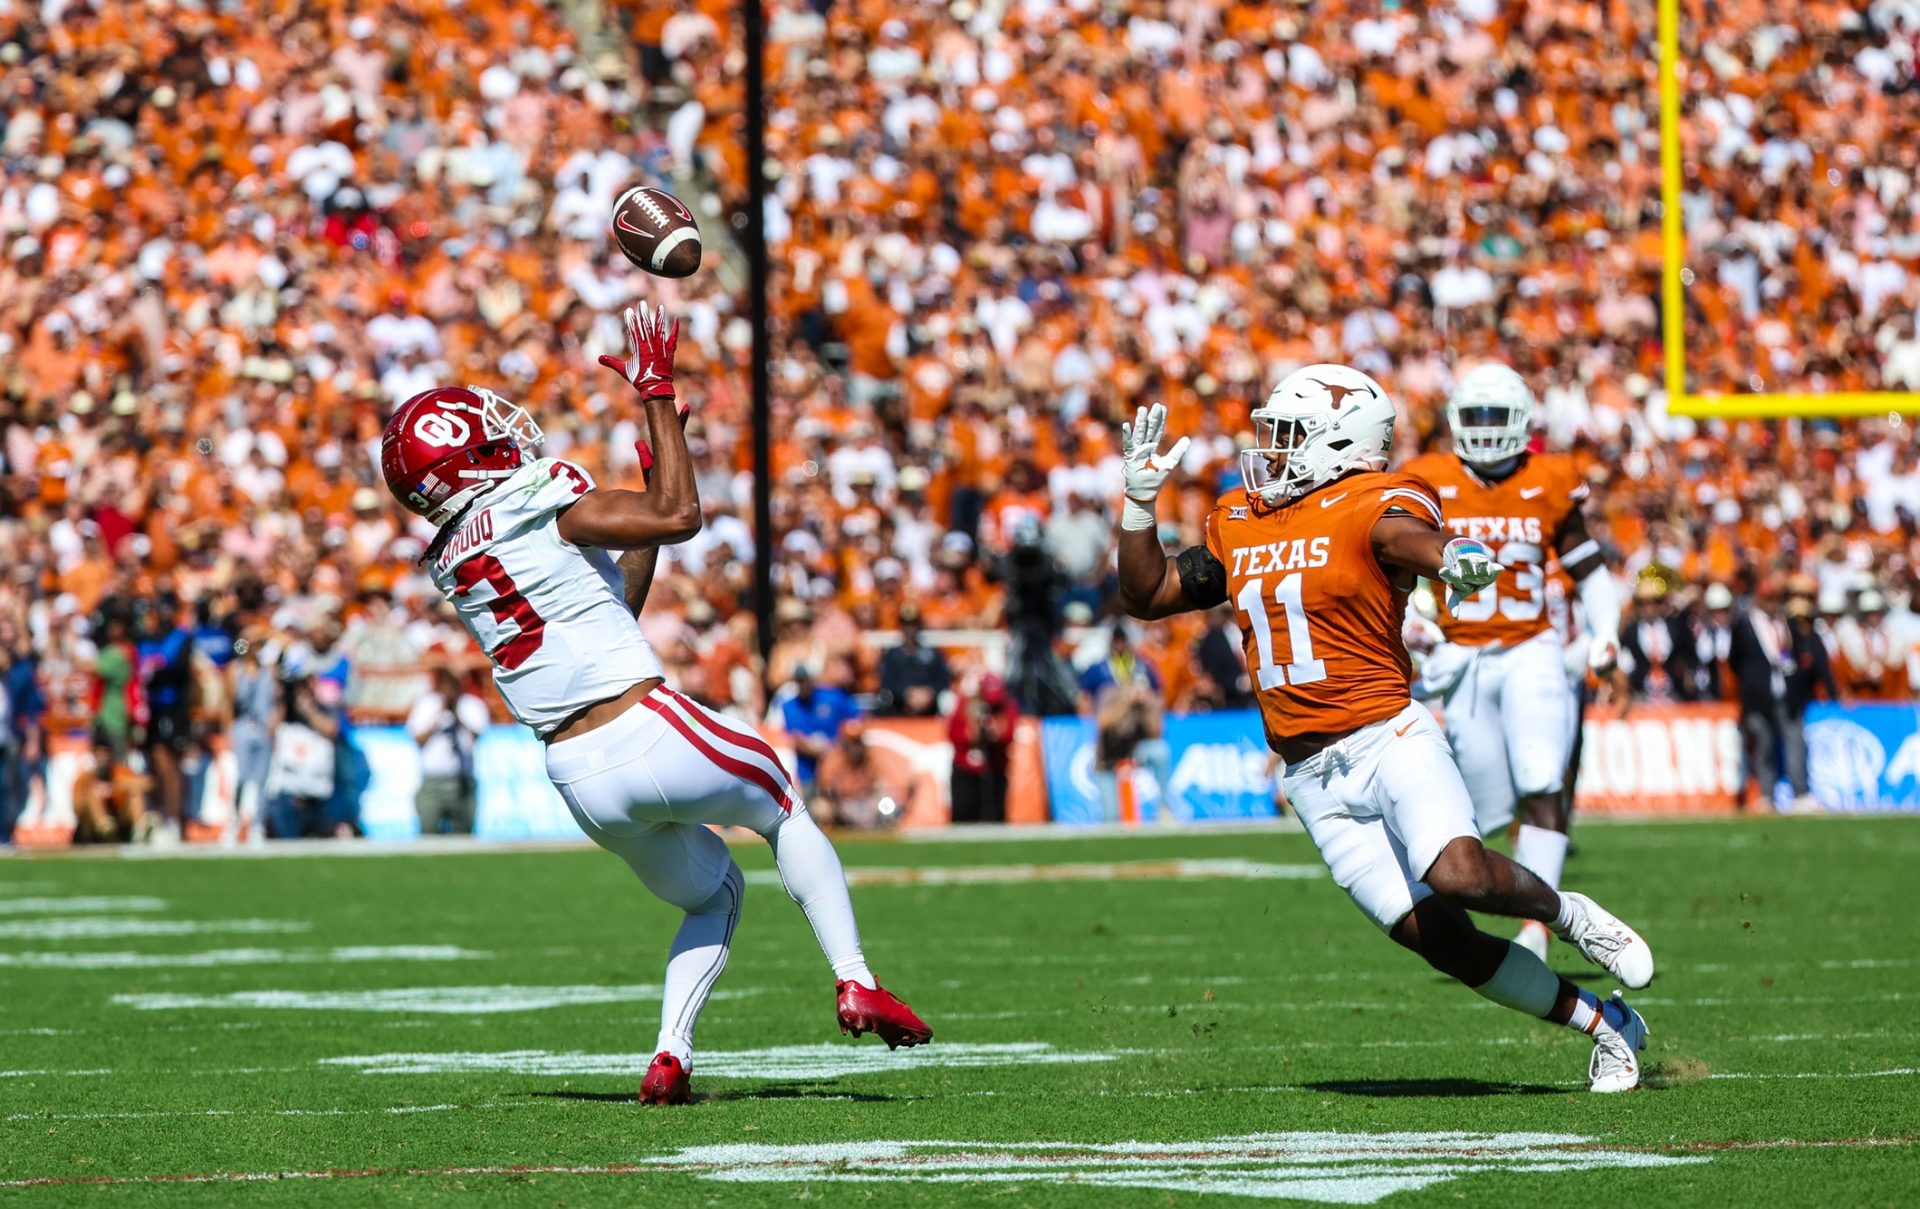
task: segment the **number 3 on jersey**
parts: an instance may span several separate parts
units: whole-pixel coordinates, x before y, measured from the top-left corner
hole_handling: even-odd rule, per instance
[[[1259,662],[1255,673],[1258,690],[1269,690],[1286,684],[1303,685],[1325,679],[1327,674],[1325,662],[1314,658],[1308,618],[1303,606],[1302,575],[1297,572],[1281,579],[1274,592],[1274,601],[1283,608],[1292,661],[1284,666],[1275,666],[1273,654],[1272,613],[1266,605],[1264,577],[1245,582],[1234,603],[1254,633]]]
[[[489,655],[502,669],[515,670],[542,645],[544,624],[497,558],[483,552],[460,563],[453,571],[458,595],[467,595],[482,581],[493,589],[494,597],[486,603],[497,625],[511,621],[518,630],[503,643],[490,650]]]

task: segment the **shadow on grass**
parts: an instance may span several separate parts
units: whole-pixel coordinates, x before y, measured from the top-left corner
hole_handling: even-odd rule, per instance
[[[1500,1095],[1565,1095],[1567,1088],[1508,1082],[1494,1082],[1470,1079],[1417,1079],[1413,1080],[1361,1080],[1316,1082],[1303,1085],[1316,1091],[1338,1094],[1382,1098],[1461,1097],[1476,1097]]]

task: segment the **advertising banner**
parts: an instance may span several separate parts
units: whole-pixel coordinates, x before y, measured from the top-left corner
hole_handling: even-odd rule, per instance
[[[1811,792],[1827,810],[1851,812],[1920,812],[1920,704],[1864,704],[1845,707],[1817,703],[1810,708],[1805,729],[1808,751],[1808,771]]]
[[[1097,769],[1094,722],[1083,717],[1049,718],[1042,721],[1042,744],[1049,801],[1054,822],[1077,824],[1120,821],[1145,823],[1267,818],[1275,816],[1274,779],[1268,772],[1269,756],[1257,711],[1245,710],[1193,715],[1168,715],[1162,741],[1142,745],[1130,766],[1115,770]]]
[[[1588,710],[1576,792],[1576,810],[1596,814],[1705,814],[1734,812],[1742,778],[1742,752],[1736,707],[1717,704],[1635,705],[1625,719],[1607,716],[1599,708]]]

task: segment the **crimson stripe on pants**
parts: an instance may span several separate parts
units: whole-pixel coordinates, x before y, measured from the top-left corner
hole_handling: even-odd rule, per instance
[[[766,760],[771,764],[774,775],[797,797],[798,793],[785,766],[769,743],[749,728],[744,735],[720,724],[695,702],[674,690],[663,688],[662,692],[680,704],[686,712],[699,726],[713,737]]]
[[[739,759],[721,753],[703,739],[700,734],[674,711],[649,696],[641,703],[663,718],[684,738],[716,765],[739,779],[761,788],[783,811],[787,809],[787,800],[779,785],[766,771]]]

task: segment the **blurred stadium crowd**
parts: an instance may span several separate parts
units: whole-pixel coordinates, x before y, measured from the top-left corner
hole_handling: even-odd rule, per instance
[[[1444,440],[1439,408],[1459,361],[1505,357],[1540,391],[1545,444],[1584,452],[1596,485],[1596,529],[1640,610],[1671,633],[1652,662],[1706,663],[1721,602],[1787,599],[1819,626],[1847,694],[1906,696],[1920,680],[1914,568],[1920,555],[1920,446],[1901,420],[1698,423],[1666,416],[1661,382],[1655,11],[1649,0],[1131,0],[956,0],[952,3],[769,2],[778,626],[770,683],[789,686],[798,671],[883,707],[882,645],[908,605],[951,657],[962,698],[982,693],[980,632],[1069,629],[1090,686],[1114,663],[1102,629],[1119,475],[1114,420],[1158,399],[1193,442],[1164,536],[1187,545],[1214,495],[1231,484],[1247,410],[1289,366],[1340,359],[1379,375],[1403,400],[1407,452]],[[723,270],[672,283],[640,276],[604,240],[611,200],[630,183],[656,182],[695,198],[716,263],[744,190],[742,58],[728,0],[611,1],[601,35],[575,36],[580,12],[523,0],[355,5],[56,2],[0,7],[0,241],[0,550],[0,659],[7,661],[7,794],[17,796],[46,724],[91,726],[117,766],[140,747],[163,795],[209,731],[284,720],[294,682],[342,717],[399,717],[426,691],[425,666],[476,658],[415,561],[429,536],[380,491],[372,451],[390,408],[430,384],[482,382],[530,407],[560,454],[615,482],[631,475],[637,416],[592,365],[618,344],[620,307],[645,294],[685,317],[681,380],[696,384],[695,451],[709,526],[663,573],[646,626],[685,691],[752,716],[765,714],[749,604],[744,301]],[[1705,391],[1919,390],[1920,5],[1806,0],[1789,20],[1757,0],[1683,2],[1692,29],[1711,28],[1686,78],[1689,373]],[[1164,704],[1194,709],[1237,699],[1232,647],[1213,618],[1133,635]],[[1647,696],[1730,694],[1675,663],[1636,677]],[[280,687],[252,689],[233,670],[257,665]]]

